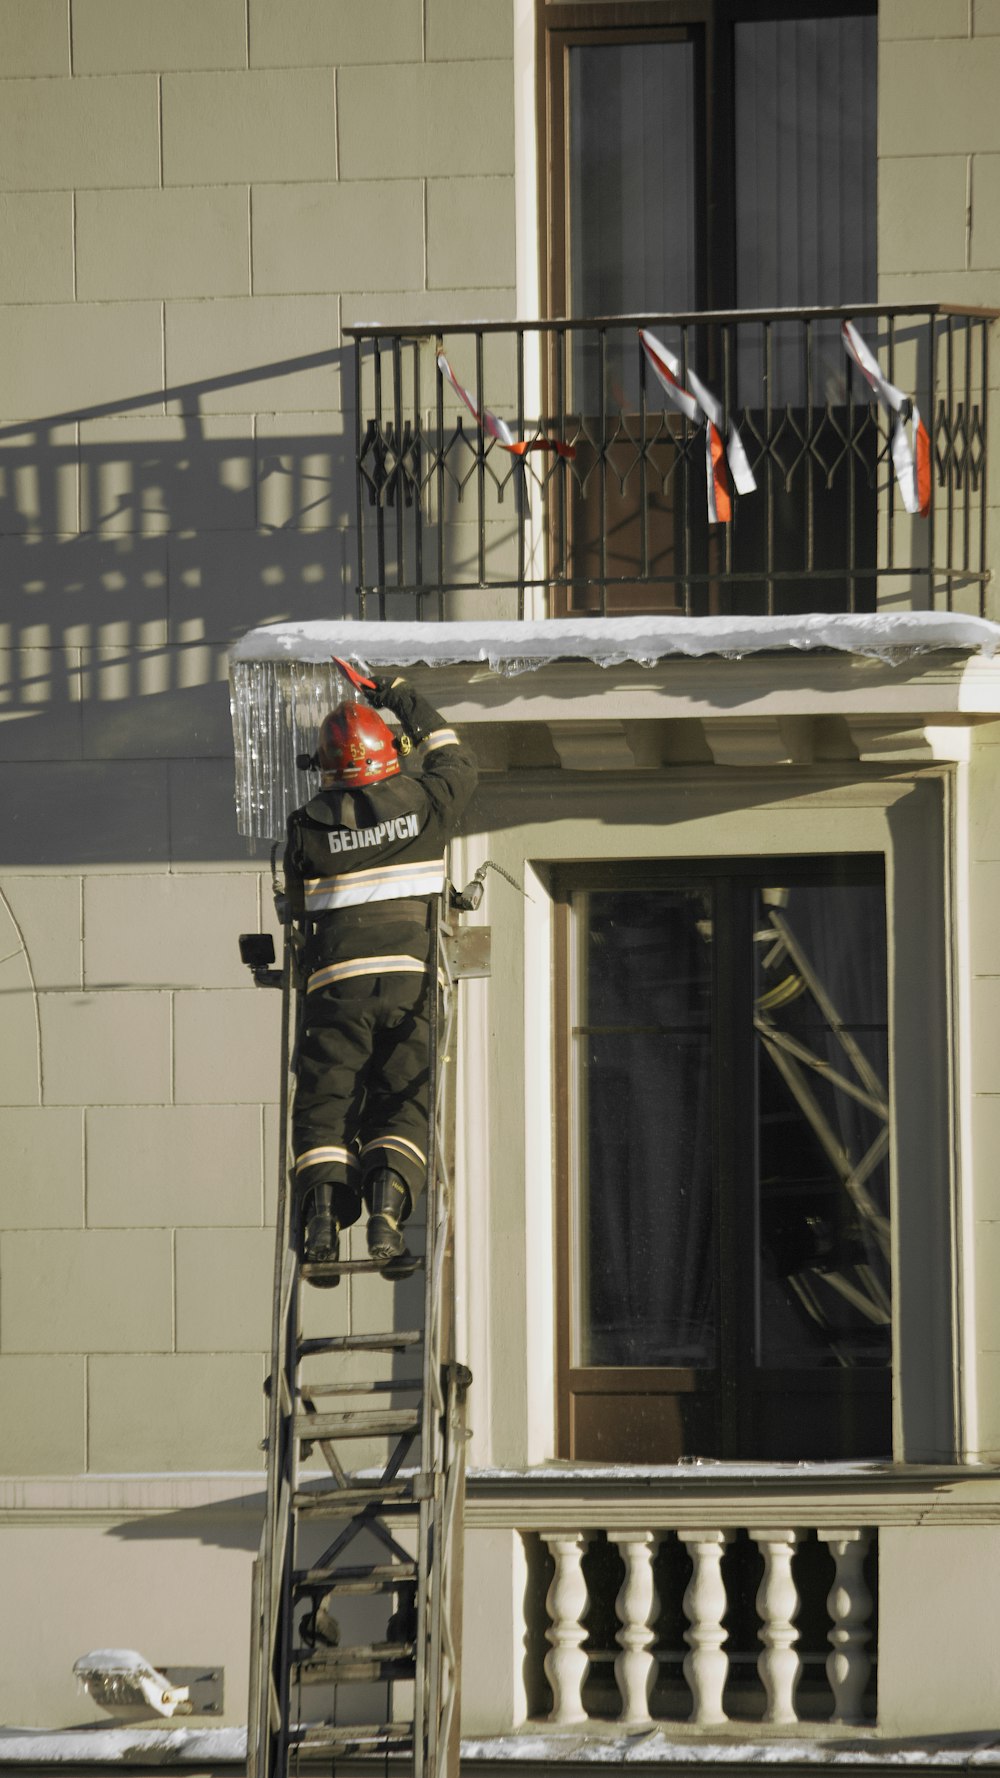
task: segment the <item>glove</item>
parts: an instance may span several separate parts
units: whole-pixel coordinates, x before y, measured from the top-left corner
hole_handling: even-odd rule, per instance
[[[372,688],[365,690],[365,696],[368,703],[375,708],[392,708],[393,699],[392,694],[394,690],[403,686],[404,682],[401,676],[381,676],[373,678]]]

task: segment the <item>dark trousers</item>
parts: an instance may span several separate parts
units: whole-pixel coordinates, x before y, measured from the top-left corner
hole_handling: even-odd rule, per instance
[[[414,973],[357,976],[305,995],[297,1050],[293,1135],[296,1186],[300,1193],[321,1182],[334,1184],[334,1215],[343,1227],[358,1219],[364,1182],[378,1168],[389,1167],[405,1181],[414,1203],[425,1181],[427,1147],[429,1031],[426,975]]]

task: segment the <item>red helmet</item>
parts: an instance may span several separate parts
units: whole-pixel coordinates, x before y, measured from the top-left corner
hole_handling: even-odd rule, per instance
[[[384,779],[399,772],[400,768],[393,732],[371,706],[344,701],[325,717],[320,730],[317,754],[321,771],[346,784],[362,786]]]

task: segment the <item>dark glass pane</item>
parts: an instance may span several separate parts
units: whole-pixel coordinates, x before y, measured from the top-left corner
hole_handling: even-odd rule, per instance
[[[876,298],[876,214],[877,20],[872,16],[746,21],[735,27],[735,58],[737,302],[740,308],[773,309],[874,302]],[[812,334],[814,387],[823,390],[827,376],[843,379],[843,355],[836,324]],[[784,361],[784,345],[775,341],[773,404],[803,401],[800,363],[789,336],[789,361]]]
[[[876,302],[877,22],[873,16],[746,20],[735,26],[736,242],[737,307],[769,311]],[[737,330],[735,406],[749,437],[767,447],[767,496],[739,502],[733,533],[733,568],[739,576],[735,608],[744,613],[875,608],[877,430],[872,405],[864,401],[855,376],[853,406],[847,401],[848,369],[838,319],[742,326]],[[755,581],[755,569],[782,577]]]
[[[588,910],[584,978],[581,982],[580,1023],[588,1025],[648,1025],[708,1029],[711,1012],[711,892],[705,887],[592,893],[584,900]]]
[[[573,46],[569,60],[570,314],[582,317],[689,311],[695,307],[694,50],[689,42]],[[604,397],[610,406],[638,410],[638,362],[633,338],[626,343],[619,332],[609,346]],[[600,410],[600,364],[594,344],[576,348],[573,405],[579,413],[594,415]]]
[[[710,1076],[710,898],[707,890],[693,889],[580,896],[576,901],[580,938],[576,1048],[578,1217],[577,1266],[577,1364],[709,1367],[715,1360],[715,1327]]]
[[[879,886],[832,884],[758,891],[755,919],[755,992],[757,1156],[757,1218],[759,1245],[757,1360],[763,1368],[887,1367],[891,1358],[889,1243],[888,1060],[884,891]]]

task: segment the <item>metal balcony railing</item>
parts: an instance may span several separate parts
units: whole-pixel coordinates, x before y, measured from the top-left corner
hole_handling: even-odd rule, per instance
[[[803,309],[408,327],[350,328],[355,364],[359,616],[427,618],[729,613],[743,615],[894,608],[988,612],[987,481],[988,342],[993,310],[861,305],[848,309]],[[639,342],[644,327],[674,355],[683,387],[693,373],[721,404],[721,437],[735,423],[757,486],[754,492],[733,493],[730,519],[710,522],[703,415],[690,418],[666,395]],[[888,381],[905,394],[902,417],[908,436],[915,401],[929,434],[933,498],[926,518],[906,512],[892,459],[894,417],[844,350],[840,325],[851,319]]]

